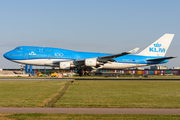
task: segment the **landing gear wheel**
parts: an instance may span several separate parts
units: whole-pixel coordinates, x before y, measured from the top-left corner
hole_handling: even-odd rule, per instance
[[[87,76],[88,74],[87,70],[86,72],[85,70],[84,75]]]
[[[89,73],[87,73],[88,76],[92,76],[91,75],[90,71]]]
[[[81,70],[79,70],[78,74],[79,72],[79,76],[83,76],[83,71]]]

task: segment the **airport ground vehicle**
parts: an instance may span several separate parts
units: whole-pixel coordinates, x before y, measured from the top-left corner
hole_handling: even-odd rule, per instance
[[[51,75],[49,76],[54,77],[58,77],[58,73],[51,73]]]

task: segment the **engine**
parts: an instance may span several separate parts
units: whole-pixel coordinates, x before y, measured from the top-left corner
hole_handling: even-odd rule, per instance
[[[97,59],[85,59],[85,66],[91,66],[92,67],[97,65]]]
[[[68,62],[60,62],[59,64],[59,68],[62,69],[70,69],[70,63]]]

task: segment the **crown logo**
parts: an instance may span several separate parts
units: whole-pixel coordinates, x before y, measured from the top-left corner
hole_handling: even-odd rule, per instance
[[[32,51],[32,52],[28,54],[30,55],[35,55],[37,54]]]
[[[161,47],[161,44],[158,44],[158,41],[157,44],[154,44],[155,47]]]

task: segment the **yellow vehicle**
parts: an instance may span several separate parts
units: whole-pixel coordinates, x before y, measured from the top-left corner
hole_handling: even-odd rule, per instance
[[[39,73],[38,76],[41,77],[45,77],[45,75],[41,73]]]
[[[39,73],[38,76],[41,77],[42,75],[42,73]]]
[[[58,77],[58,73],[51,73],[51,77]]]

